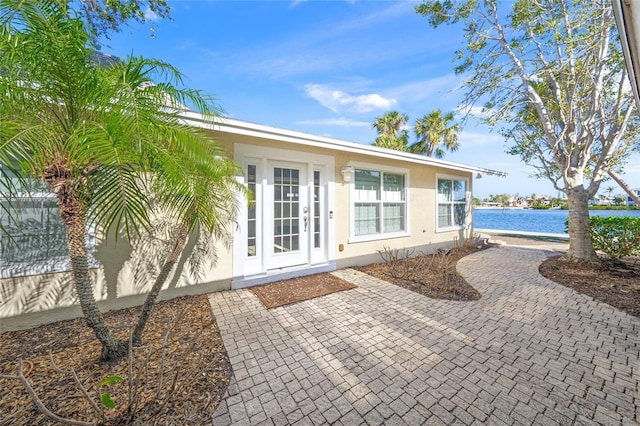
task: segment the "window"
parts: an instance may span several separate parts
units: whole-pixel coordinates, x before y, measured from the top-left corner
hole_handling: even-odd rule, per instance
[[[354,181],[354,215],[353,230],[354,236],[364,236],[392,234],[406,231],[406,176],[403,174],[369,170],[356,169]]]
[[[60,216],[55,196],[42,194],[13,198],[9,208],[9,201],[1,200],[7,209],[0,207],[0,222],[11,237],[0,231],[0,278],[4,278],[70,270],[71,268],[68,253],[66,234],[66,228]],[[90,267],[100,266],[94,256],[95,246],[95,232],[91,228],[87,232],[87,247]]]
[[[256,165],[249,165],[247,168],[247,185],[248,189],[254,198],[253,202],[248,204],[247,219],[247,256],[252,257],[256,256],[257,252],[257,235],[256,226],[257,224],[255,198],[256,192]]]
[[[457,228],[464,227],[467,223],[466,219],[467,205],[467,180],[461,180],[438,178],[438,195],[437,197],[438,221],[437,225],[438,229],[447,228]]]

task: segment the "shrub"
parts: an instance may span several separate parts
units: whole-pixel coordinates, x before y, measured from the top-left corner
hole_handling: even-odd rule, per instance
[[[593,243],[595,249],[603,252],[612,257],[617,258],[633,255],[640,254],[640,218],[626,216],[620,217],[609,217],[593,216],[590,218],[591,230],[591,236]]]

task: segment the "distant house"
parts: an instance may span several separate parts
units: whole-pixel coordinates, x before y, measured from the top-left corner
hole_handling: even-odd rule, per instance
[[[377,252],[385,248],[430,251],[442,247],[450,247],[472,234],[471,207],[473,176],[480,174],[505,175],[497,171],[396,151],[231,119],[222,119],[214,126],[207,125],[197,113],[185,113],[184,118],[190,125],[202,127],[213,133],[245,172],[236,178],[253,192],[255,203],[250,205],[243,199],[235,222],[233,240],[229,247],[220,244],[216,247],[217,261],[195,274],[181,262],[175,275],[161,294],[163,298],[241,288],[297,276],[381,261]],[[60,226],[55,205],[44,197],[41,205],[29,204],[23,212],[30,225],[24,228],[28,249],[0,251],[0,269],[10,272],[0,279],[0,329],[14,329],[81,314],[75,299],[64,246],[60,246]],[[132,248],[127,241],[96,238],[88,243],[95,258],[96,297],[104,310],[140,304],[156,273],[162,251],[153,240]]]
[[[589,205],[600,206],[611,206],[615,205],[615,200],[611,197],[609,197],[605,195],[599,194],[601,195],[597,195],[589,201]]]

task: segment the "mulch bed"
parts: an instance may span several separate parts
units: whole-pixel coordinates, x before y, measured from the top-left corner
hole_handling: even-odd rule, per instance
[[[627,258],[622,261],[602,257],[599,262],[576,262],[564,260],[561,256],[554,256],[544,261],[539,268],[540,273],[545,277],[557,283],[573,289],[578,292],[622,310],[636,317],[640,317],[640,258]]]
[[[322,273],[320,274],[310,275],[272,283],[260,286],[253,287],[249,290],[254,293],[267,309],[283,306],[307,300],[341,291],[352,289],[358,287],[353,284],[342,279],[330,273]]]
[[[421,255],[413,257],[406,257],[397,261],[381,263],[355,268],[365,273],[399,286],[431,298],[458,301],[472,301],[481,299],[481,294],[466,281],[456,270],[456,264],[459,259],[480,249],[471,246],[456,248],[448,251],[440,252],[430,255]]]
[[[62,417],[89,422],[99,421],[100,417],[84,398],[68,370],[73,368],[82,384],[100,407],[100,394],[107,391],[117,406],[113,409],[105,408],[106,424],[125,424],[128,417],[125,412],[129,399],[129,385],[137,382],[133,395],[136,400],[136,424],[199,424],[208,423],[228,386],[232,372],[230,363],[206,295],[180,298],[158,303],[146,329],[142,347],[133,351],[130,374],[128,358],[111,365],[99,362],[100,346],[83,319],[57,322],[29,330],[3,333],[0,337],[0,374],[11,375],[16,374],[18,358],[23,359],[25,375],[47,408]],[[0,425],[59,424],[40,413],[19,381],[0,378]],[[105,313],[105,320],[121,339],[127,338],[129,328],[137,317],[138,307]],[[106,386],[98,386],[99,381],[114,375],[121,376],[126,381]],[[56,372],[49,357],[49,353],[59,369],[66,372]],[[166,398],[174,387],[172,398]]]

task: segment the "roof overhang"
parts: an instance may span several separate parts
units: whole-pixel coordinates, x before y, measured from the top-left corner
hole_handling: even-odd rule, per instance
[[[612,0],[612,4],[627,68],[630,80],[638,107],[640,108],[640,95],[639,91],[640,81],[640,14],[640,3],[636,0]]]
[[[227,133],[262,138],[312,147],[365,155],[391,160],[402,161],[459,171],[469,172],[484,175],[506,177],[508,173],[489,169],[451,162],[425,156],[350,142],[332,138],[315,135],[227,118],[216,118],[213,125],[204,120],[201,114],[186,111],[181,114],[185,120],[191,125]]]

